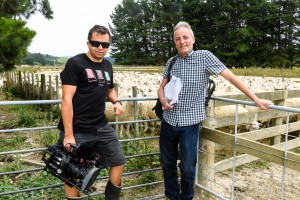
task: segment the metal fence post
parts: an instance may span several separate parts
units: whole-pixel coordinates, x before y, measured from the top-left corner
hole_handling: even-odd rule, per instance
[[[135,101],[133,103],[133,113],[135,122],[137,119],[138,121],[139,115],[139,110],[138,103],[139,102]],[[138,137],[140,136],[139,128],[139,124],[138,123],[134,123],[134,128],[135,136]],[[137,86],[133,86],[132,88],[133,92],[133,97],[137,97]]]

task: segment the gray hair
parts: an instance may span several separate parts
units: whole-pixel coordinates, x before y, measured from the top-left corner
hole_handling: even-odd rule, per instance
[[[180,22],[176,24],[174,28],[174,32],[178,29],[182,27],[185,27],[189,29],[192,37],[194,38],[194,34],[190,26],[187,22],[181,21]]]

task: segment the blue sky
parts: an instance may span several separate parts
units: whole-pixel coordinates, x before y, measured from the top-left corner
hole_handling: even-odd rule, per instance
[[[122,0],[90,0],[86,1],[80,0],[49,0],[52,9],[54,13],[52,20],[47,20],[39,13],[36,14],[27,21],[26,27],[36,31],[37,33],[28,49],[29,52],[36,53],[49,54],[55,56],[72,56],[81,53],[87,52],[87,47],[86,45],[88,30],[96,24],[107,26],[111,21],[110,16],[113,12],[116,6],[122,2]]]

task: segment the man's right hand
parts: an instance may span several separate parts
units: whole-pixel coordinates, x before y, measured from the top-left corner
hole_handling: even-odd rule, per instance
[[[170,98],[164,98],[161,103],[162,103],[162,104],[164,108],[164,110],[169,110],[173,109],[174,105],[170,105],[170,102],[173,100]]]
[[[76,143],[75,139],[73,135],[70,136],[65,136],[63,142],[63,144],[67,151],[70,152],[72,151],[72,147],[69,145],[72,144],[76,145]]]

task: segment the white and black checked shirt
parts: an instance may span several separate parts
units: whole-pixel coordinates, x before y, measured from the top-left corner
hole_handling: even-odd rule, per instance
[[[208,78],[210,73],[215,75],[221,72],[226,69],[225,65],[209,51],[205,50],[199,50],[197,51],[192,51],[183,58],[179,56],[173,66],[171,70],[171,75],[181,79],[182,87],[179,95],[178,102],[174,106],[172,110],[165,110],[163,113],[163,117],[166,122],[173,126],[187,126],[195,124],[200,122],[205,119],[205,99],[206,91],[208,84]],[[164,70],[163,75],[166,78],[168,74],[168,69],[171,59],[169,59]]]

